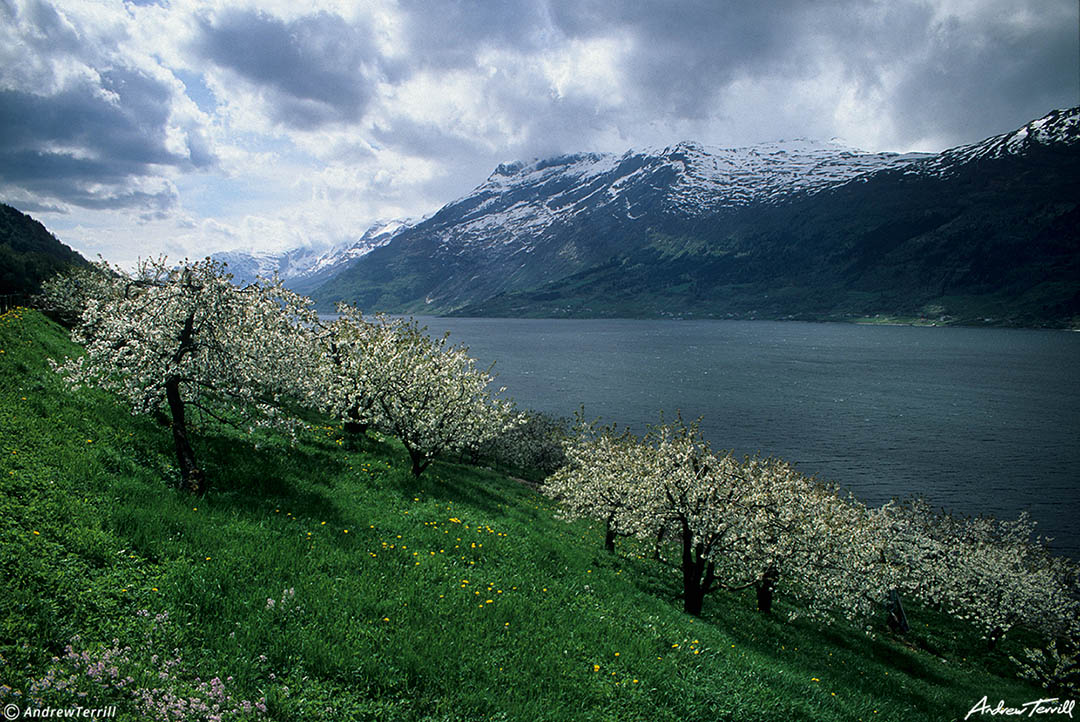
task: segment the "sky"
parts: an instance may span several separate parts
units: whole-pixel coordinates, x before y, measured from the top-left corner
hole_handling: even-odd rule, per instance
[[[576,152],[660,148],[685,140],[726,148],[791,138],[834,139],[867,151],[937,151],[1009,131],[1052,110],[1080,104],[1078,0],[624,0],[259,0],[138,0],[129,2],[0,0],[0,200],[30,214],[77,251],[123,264],[163,254],[176,259],[235,249],[274,252],[305,246],[320,248],[356,239],[377,220],[423,217],[481,184],[499,163]]]

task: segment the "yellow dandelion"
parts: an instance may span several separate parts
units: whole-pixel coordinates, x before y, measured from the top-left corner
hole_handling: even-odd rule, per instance
[[[600,665],[596,664],[593,665],[593,670],[594,672],[598,672],[600,669]]]

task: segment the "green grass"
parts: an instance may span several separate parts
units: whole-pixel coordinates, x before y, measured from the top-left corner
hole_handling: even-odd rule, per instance
[[[915,629],[906,641],[849,628],[787,621],[786,607],[770,618],[756,613],[749,595],[713,595],[701,620],[684,615],[676,599],[679,578],[630,542],[607,556],[599,527],[561,522],[549,501],[517,482],[483,469],[437,463],[417,481],[402,447],[380,438],[346,439],[336,425],[313,426],[293,446],[269,433],[252,436],[214,427],[199,430],[196,449],[211,481],[211,492],[198,500],[170,486],[178,478],[166,428],[150,418],[132,416],[107,393],[67,389],[45,360],[76,353],[63,331],[35,312],[19,311],[0,317],[0,550],[4,586],[0,596],[0,683],[26,695],[68,643],[96,654],[116,640],[128,646],[137,683],[152,685],[165,658],[182,657],[174,675],[183,690],[219,676],[238,699],[266,698],[270,717],[281,720],[960,720],[983,695],[1017,704],[1042,695],[1011,677],[1010,644],[991,654],[968,628],[926,611],[910,610]],[[120,694],[98,700],[94,687],[82,706],[121,702],[121,716],[136,714]]]

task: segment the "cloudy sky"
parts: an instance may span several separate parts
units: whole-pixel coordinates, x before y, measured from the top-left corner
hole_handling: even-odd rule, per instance
[[[83,254],[125,263],[146,255],[193,256],[231,248],[273,250],[354,240],[376,219],[423,216],[481,183],[499,162],[588,150],[619,152],[687,140],[728,147],[793,137],[835,138],[864,150],[939,150],[1010,130],[1057,107],[1078,105],[1078,0],[653,0],[324,0],[318,4],[291,0],[159,0],[155,2],[0,0],[0,200],[31,214]]]

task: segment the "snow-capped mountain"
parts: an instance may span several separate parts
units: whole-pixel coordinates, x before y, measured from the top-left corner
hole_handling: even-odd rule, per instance
[[[324,250],[303,247],[280,253],[236,251],[227,251],[213,254],[214,259],[227,264],[228,271],[233,274],[233,282],[239,284],[251,282],[258,276],[269,278],[277,274],[286,286],[302,293],[306,293],[327,280],[353,262],[375,249],[391,241],[397,233],[406,228],[410,222],[401,220],[376,221],[357,240],[343,243]]]
[[[1012,132],[992,137],[976,143],[947,150],[907,169],[908,173],[947,175],[973,163],[1028,156],[1057,148],[1074,147],[1080,144],[1080,108],[1064,110],[1055,110],[1043,117],[1032,121]]]
[[[565,315],[653,315],[669,312],[667,306],[691,305],[710,315],[745,314],[747,303],[723,300],[756,283],[761,296],[785,288],[798,307],[816,293],[819,312],[866,300],[857,311],[872,310],[873,299],[931,299],[952,290],[988,294],[1003,275],[981,268],[1008,248],[1024,257],[1034,254],[1054,279],[1061,265],[1038,234],[1047,232],[1070,248],[1076,234],[1069,214],[1076,212],[1080,115],[1073,109],[1054,112],[1013,132],[936,154],[866,153],[840,144],[800,139],[739,148],[717,148],[689,142],[620,154],[587,153],[499,165],[483,184],[421,222],[399,229],[389,242],[364,255],[312,292],[325,307],[342,298],[369,310]],[[922,288],[916,295],[891,286],[901,280]],[[924,267],[926,258],[936,258],[945,275]],[[772,294],[768,314],[785,316]],[[896,254],[897,268],[881,267],[888,254]]]
[[[440,227],[441,246],[518,244],[526,253],[545,228],[572,223],[577,216],[602,212],[635,220],[656,212],[703,216],[723,209],[780,202],[798,193],[812,193],[881,169],[904,166],[929,156],[921,154],[867,153],[835,143],[799,139],[739,148],[713,148],[686,141],[666,148],[613,154],[585,153],[535,161],[500,165],[483,184],[465,197],[446,206],[431,220]]]

